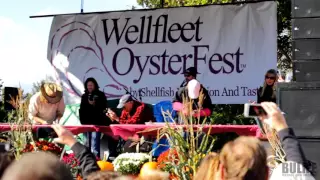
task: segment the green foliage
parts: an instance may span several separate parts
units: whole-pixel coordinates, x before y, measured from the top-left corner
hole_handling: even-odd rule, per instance
[[[243,116],[244,106],[243,104],[227,104],[223,105],[214,105],[213,108],[213,112],[211,118],[211,123],[214,124],[235,125],[251,125],[255,124],[255,120],[251,118],[246,118]],[[235,133],[220,133],[222,134],[217,134],[213,136],[216,140],[215,145],[214,143],[213,151],[216,151],[221,149],[225,143],[238,137],[239,136]]]
[[[35,94],[35,93],[39,92],[42,84],[48,82],[54,82],[54,79],[52,77],[48,76],[46,78],[40,81],[36,82],[33,83],[33,86],[31,91],[31,95]]]
[[[4,108],[4,101],[3,103],[4,98],[4,94],[2,94],[3,92],[3,82],[1,78],[0,81],[0,122],[5,122],[6,116],[7,118],[7,113]]]

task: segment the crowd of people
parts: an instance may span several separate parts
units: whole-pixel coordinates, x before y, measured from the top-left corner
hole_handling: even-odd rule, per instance
[[[109,179],[130,179],[130,177],[123,177],[115,172],[104,172],[100,170],[97,164],[97,159],[100,155],[100,132],[90,132],[86,133],[87,144],[83,145],[75,139],[73,134],[59,125],[59,121],[63,115],[65,107],[62,90],[60,86],[54,83],[44,83],[41,87],[40,91],[31,98],[29,106],[29,117],[34,124],[51,124],[58,137],[54,142],[70,146],[80,164],[83,176],[88,180]],[[267,163],[267,155],[265,149],[262,145],[259,140],[253,137],[240,137],[235,140],[227,143],[219,153],[210,153],[203,160],[198,170],[194,179],[213,180],[247,180],[290,179],[298,175],[293,173],[298,171],[288,171],[292,174],[284,174],[278,166],[270,175]],[[145,104],[137,100],[129,94],[123,95],[120,99],[117,108],[122,110],[121,114],[117,114],[114,110],[108,107],[107,100],[104,92],[100,91],[97,81],[93,78],[88,78],[84,84],[85,91],[81,98],[81,101],[79,113],[81,124],[88,125],[98,125],[107,126],[111,124],[143,124],[149,121],[154,121],[152,110]],[[314,179],[308,168],[306,158],[298,141],[294,134],[293,129],[289,128],[283,115],[276,104],[276,83],[278,79],[278,74],[276,70],[271,69],[266,72],[265,79],[262,87],[258,89],[257,103],[261,103],[261,105],[267,114],[260,117],[261,121],[269,123],[271,127],[275,129],[280,139],[283,148],[286,154],[287,163],[296,163],[304,169],[308,169],[303,174],[299,174],[301,180],[307,178]],[[10,156],[1,154],[0,159],[0,174],[4,180],[32,179],[37,180],[47,179],[58,180],[68,180],[72,179],[70,172],[58,158],[52,155],[38,152],[39,153],[26,153],[19,161],[15,161]],[[207,90],[204,87],[197,79],[197,70],[193,67],[189,67],[184,74],[185,79],[176,93],[172,102],[173,109],[188,116],[202,117],[211,116],[211,100]],[[148,177],[138,177],[141,179],[167,179],[168,177],[161,172],[154,171],[148,174]],[[107,137],[109,151],[116,156],[116,150],[118,142],[111,137]],[[192,102],[192,111],[187,111],[183,102],[186,101]],[[285,166],[291,168],[296,168],[296,166]],[[200,103],[200,94],[202,94],[202,99]],[[130,140],[126,144],[131,144]]]
[[[267,162],[267,154],[264,147],[257,138],[242,136],[225,144],[220,153],[210,153],[203,159],[194,178],[196,180],[259,180],[299,179],[314,180],[312,173],[308,172],[307,161],[300,144],[294,133],[293,129],[289,128],[282,113],[276,104],[272,102],[262,102],[261,104],[268,115],[259,117],[261,121],[267,122],[277,132],[286,155],[287,162],[276,167],[271,174]],[[42,152],[35,152],[31,153],[26,153],[19,161],[15,161],[4,154],[0,157],[0,172],[3,180],[18,180],[22,179],[29,180],[70,180],[73,178],[69,170],[56,156]],[[132,179],[132,177],[122,176],[116,172],[100,171],[95,155],[88,148],[77,141],[72,133],[60,125],[56,124],[51,126],[59,136],[53,140],[58,143],[70,146],[76,157],[80,163],[82,173],[87,180],[104,180],[127,179]],[[166,176],[161,172],[149,170],[151,171],[144,176],[140,176],[139,179],[167,180],[169,176]],[[283,167],[290,168],[287,172],[283,172]],[[294,162],[294,166],[289,164]]]

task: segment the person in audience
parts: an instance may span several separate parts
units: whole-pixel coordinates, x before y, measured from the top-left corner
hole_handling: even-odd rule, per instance
[[[41,85],[40,92],[37,93],[32,96],[30,100],[29,109],[29,117],[31,121],[35,124],[48,124],[59,123],[59,121],[62,117],[65,110],[65,103],[64,103],[62,87],[54,83],[45,83]]]
[[[14,162],[5,170],[2,180],[72,180],[73,177],[70,171],[63,162],[61,162],[57,156],[53,154],[44,152],[34,152],[28,153],[22,155],[22,156],[19,160]]]
[[[14,156],[12,154],[6,152],[0,153],[0,180],[3,175],[5,171],[9,166],[13,161],[14,163]]]
[[[203,158],[194,178],[192,179],[197,180],[215,180],[217,179],[217,175],[216,172],[218,172],[219,164],[219,156],[217,153],[211,152]]]
[[[54,139],[54,142],[57,143],[69,146],[75,155],[79,163],[79,165],[82,171],[82,175],[85,177],[92,173],[100,170],[99,166],[97,164],[96,158],[94,154],[85,146],[76,140],[73,134],[62,126],[58,124],[54,124],[56,125],[52,125],[52,127],[56,133],[58,137]]]
[[[84,85],[85,91],[81,98],[81,102],[79,112],[79,116],[81,124],[86,125],[93,125],[106,126],[110,124],[110,123],[106,116],[104,112],[107,107],[107,100],[105,94],[99,90],[99,86],[97,82],[94,78],[90,77],[85,81]],[[86,132],[86,145],[91,148],[92,152],[98,157],[100,157],[100,144],[101,132]],[[110,136],[108,139],[108,144],[114,145],[115,143],[114,141]],[[110,146],[110,151],[116,151],[111,148],[115,146]]]
[[[224,145],[219,156],[219,163],[220,161],[219,169],[217,173],[218,180],[230,180],[234,179],[245,180],[268,180],[267,154],[263,146],[257,138],[253,137],[248,137],[242,136],[232,141],[231,141]]]
[[[276,70],[272,69],[271,69],[267,71],[265,75],[265,78],[263,86],[258,89],[257,98],[257,103],[266,102],[272,102],[276,103],[276,87],[277,77],[278,75]]]
[[[97,171],[92,173],[86,177],[86,180],[112,180],[119,179],[121,176],[122,175],[116,172],[106,171]]]
[[[211,114],[211,99],[209,95],[207,90],[200,84],[200,82],[195,79],[193,79],[188,82],[187,87],[182,88],[175,98],[174,97],[173,105],[173,109],[177,111],[181,111],[186,115],[193,115],[194,117],[203,116],[210,116]],[[188,107],[187,103],[192,103],[192,110],[191,114],[188,114],[190,110],[189,109],[189,105]],[[186,102],[182,102],[184,98]]]
[[[117,108],[122,109],[123,109],[120,117],[118,117],[116,113],[113,111],[109,109],[106,115],[110,118],[113,122],[123,124],[143,124],[150,121],[154,122],[154,117],[151,109],[147,107],[144,103],[136,101],[128,94],[121,96]]]
[[[277,133],[281,143],[283,149],[286,154],[286,158],[287,162],[285,163],[290,163],[294,162],[298,165],[304,166],[310,173],[299,174],[297,175],[309,179],[314,179],[311,174],[315,175],[313,167],[310,167],[310,161],[307,160],[300,144],[292,128],[289,128],[287,124],[283,114],[279,108],[275,103],[271,102],[262,102],[261,105],[265,111],[267,115],[261,115],[260,118],[264,123],[268,124],[271,128],[275,129]],[[271,179],[289,179],[296,176],[290,176],[281,172],[281,165],[275,169],[271,176]],[[293,168],[298,166],[288,166],[289,168]],[[288,172],[297,172],[295,168],[294,170]]]
[[[169,180],[170,174],[168,172],[164,172],[159,170],[145,170],[144,173],[140,174],[138,178],[136,179],[139,180]]]

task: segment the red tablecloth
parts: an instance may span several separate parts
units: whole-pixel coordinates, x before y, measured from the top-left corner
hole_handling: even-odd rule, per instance
[[[64,126],[65,128],[69,130],[74,134],[76,135],[81,133],[90,132],[100,132],[108,135],[113,136],[113,134],[111,128],[108,126],[103,126],[85,125],[80,125],[76,126]],[[2,123],[4,124],[0,124],[0,132],[10,131],[12,128],[16,128],[18,126],[14,126],[12,127],[8,124]],[[32,127],[33,131],[35,131],[40,127],[50,127],[50,125],[33,125]],[[30,128],[30,126],[26,126],[23,128]]]
[[[141,133],[139,134],[146,135],[157,136],[157,129],[161,128],[165,126],[165,124],[153,124],[151,125],[110,125],[112,131],[115,136],[119,136],[124,139],[128,139],[128,137],[132,137],[137,136],[137,133],[143,131],[149,130],[151,131]],[[256,125],[207,125],[203,127],[203,131],[208,131],[210,126],[211,126],[211,134],[215,134],[227,132],[233,132],[238,134],[239,135],[254,136],[260,138],[262,137],[258,126]],[[187,126],[181,125],[173,125],[176,127],[183,127],[185,128]],[[201,126],[194,126],[196,128]]]
[[[165,124],[158,124],[144,125],[140,124],[132,125],[125,125],[115,124],[117,125],[103,126],[86,125],[72,126],[63,126],[74,134],[78,134],[88,132],[100,132],[110,136],[116,137],[119,136],[125,140],[126,140],[130,137],[136,137],[139,135],[137,134],[155,136],[157,135],[157,130],[165,126]],[[211,134],[214,134],[228,132],[233,132],[239,135],[254,136],[259,138],[263,137],[260,132],[259,127],[255,125],[206,125],[203,128],[204,131],[208,131],[209,127],[211,126]],[[11,129],[10,124],[0,124],[0,132],[10,131]],[[33,131],[36,131],[40,127],[51,127],[48,125],[32,125]],[[185,127],[187,126],[181,125],[172,125],[175,127]],[[150,130],[147,132],[141,133],[141,131],[145,131]],[[195,125],[194,128],[201,127]],[[30,126],[25,126],[25,128],[30,128]],[[13,126],[14,129],[17,126]]]

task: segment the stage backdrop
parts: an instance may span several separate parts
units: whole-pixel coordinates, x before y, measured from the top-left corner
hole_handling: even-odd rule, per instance
[[[64,85],[67,104],[79,103],[80,97],[84,90],[83,83],[88,77],[95,77],[108,98],[116,98],[126,93],[126,89],[136,96],[141,96],[143,102],[154,103],[164,100],[171,100],[184,78],[183,73],[185,69],[192,66],[196,67],[199,73],[197,78],[209,91],[213,103],[224,104],[243,103],[256,99],[257,89],[263,82],[265,72],[271,68],[276,68],[277,54],[276,2],[261,2],[243,5],[215,5],[200,7],[191,7],[115,12],[97,14],[56,16],[52,23],[48,46],[48,59],[56,70],[58,80]]]

